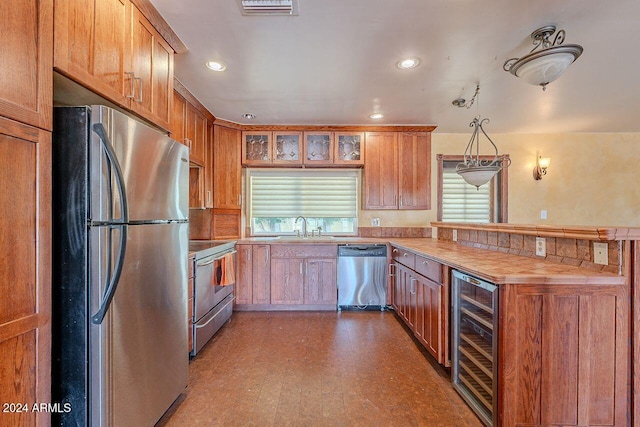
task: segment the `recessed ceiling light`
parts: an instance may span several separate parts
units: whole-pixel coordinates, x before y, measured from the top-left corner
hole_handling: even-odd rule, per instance
[[[380,119],[384,117],[384,115],[380,113],[373,113],[375,114],[371,114],[370,117],[372,119]]]
[[[420,63],[420,59],[416,57],[412,57],[414,58],[406,58],[401,60],[396,63],[397,67],[401,69],[411,69],[417,67]]]
[[[243,118],[249,120],[255,119],[256,116],[254,114],[250,113],[246,113],[242,115]]]
[[[214,61],[210,61],[206,63],[206,66],[211,70],[220,72],[226,70],[226,65],[220,62]]]

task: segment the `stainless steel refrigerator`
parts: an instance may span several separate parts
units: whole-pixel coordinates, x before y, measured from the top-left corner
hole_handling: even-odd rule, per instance
[[[188,151],[186,147],[154,129],[115,110],[102,106],[85,107],[58,107],[54,109],[53,150],[53,233],[52,402],[69,403],[70,411],[53,414],[52,425],[97,426],[152,426],[187,386],[188,374],[187,295],[188,207]]]

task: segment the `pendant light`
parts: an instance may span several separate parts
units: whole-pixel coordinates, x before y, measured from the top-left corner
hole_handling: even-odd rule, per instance
[[[479,115],[472,120],[469,126],[473,128],[472,136],[464,152],[463,161],[456,166],[456,171],[467,183],[476,187],[477,189],[491,180],[501,169],[509,166],[512,161],[508,158],[503,158],[499,156],[497,146],[483,129],[483,125],[490,122],[488,118],[482,119]],[[487,159],[483,159],[480,153],[480,137],[482,134],[487,139],[493,148],[494,156],[492,160]],[[476,100],[479,94],[479,83],[471,100],[467,103],[464,99],[460,98],[453,101],[452,104],[458,107],[463,107],[470,108]]]
[[[520,58],[511,58],[504,63],[503,69],[515,76],[523,78],[528,83],[541,86],[544,92],[547,84],[559,78],[565,71],[583,52],[583,47],[576,44],[563,45],[565,38],[565,30],[556,31],[556,26],[550,25],[539,28],[530,34],[534,48],[526,55]],[[549,38],[556,33],[553,41]]]

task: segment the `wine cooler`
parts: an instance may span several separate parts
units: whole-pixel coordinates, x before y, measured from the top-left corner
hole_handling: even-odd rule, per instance
[[[453,346],[453,386],[487,426],[492,426],[497,408],[497,344],[498,294],[496,285],[480,280],[465,273],[454,270],[452,284],[452,300],[453,322],[452,338]]]

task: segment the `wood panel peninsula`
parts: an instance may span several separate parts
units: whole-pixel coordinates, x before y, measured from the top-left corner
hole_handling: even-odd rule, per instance
[[[632,286],[637,280],[638,260],[636,240],[640,239],[640,229],[532,226],[505,224],[468,224],[432,223],[438,230],[438,238],[363,238],[314,243],[314,247],[326,257],[341,243],[385,243],[389,245],[390,268],[387,301],[430,354],[442,365],[451,366],[451,282],[453,270],[458,270],[498,286],[497,325],[497,403],[493,419],[497,426],[589,425],[634,426],[634,414],[637,410],[637,370],[638,344],[630,325],[638,322],[638,296]],[[239,247],[254,254],[249,263],[251,269],[239,268],[241,278],[238,292],[242,310],[269,310],[269,304],[254,298],[278,286],[273,253],[296,253],[295,245],[308,243],[247,238],[239,241]],[[608,250],[607,265],[594,263],[593,242],[605,243]],[[535,255],[536,236],[546,238],[546,253],[544,257]],[[306,309],[299,304],[291,307],[297,310]],[[270,264],[271,272],[260,269]],[[271,309],[287,309],[280,304]],[[458,241],[453,241],[454,229]],[[251,290],[251,276],[255,283]],[[332,302],[322,309],[330,309]]]

